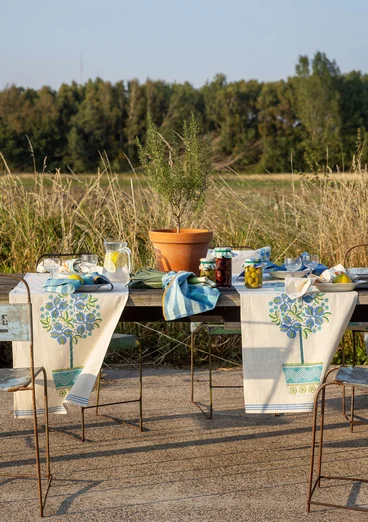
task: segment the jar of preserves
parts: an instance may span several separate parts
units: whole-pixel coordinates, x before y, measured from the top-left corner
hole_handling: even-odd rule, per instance
[[[251,258],[245,260],[243,264],[244,268],[244,276],[245,286],[251,289],[260,288],[262,287],[263,279],[261,259],[259,258]]]
[[[213,258],[201,258],[200,261],[199,269],[200,275],[201,277],[205,276],[210,280],[214,282],[216,282],[216,268],[215,259]]]
[[[214,252],[216,267],[216,287],[232,287],[232,254],[231,247],[219,247],[215,248]]]

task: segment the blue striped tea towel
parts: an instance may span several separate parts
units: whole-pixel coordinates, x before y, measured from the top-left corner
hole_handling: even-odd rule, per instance
[[[162,280],[164,289],[163,300],[163,312],[164,318],[168,321],[190,316],[212,310],[216,306],[220,293],[218,289],[201,284],[189,284],[187,279],[195,274],[189,272],[181,271],[179,272],[169,272],[164,275]]]

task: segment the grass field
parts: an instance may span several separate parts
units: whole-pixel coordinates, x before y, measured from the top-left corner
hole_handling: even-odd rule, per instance
[[[126,240],[132,250],[134,269],[154,265],[153,250],[148,238],[149,229],[172,226],[173,221],[166,204],[155,195],[142,176],[131,173],[116,175],[106,168],[105,172],[94,175],[59,175],[7,174],[0,177],[0,272],[24,272],[33,270],[38,256],[45,252],[72,252],[87,250],[103,255],[103,241],[105,237],[116,237]],[[368,241],[368,184],[366,174],[310,176],[283,174],[273,175],[239,175],[214,173],[204,210],[187,225],[208,228],[214,231],[214,245],[251,245],[256,248],[271,245],[273,261],[282,261],[285,255],[295,255],[305,251],[318,253],[322,261],[331,266],[342,261],[346,250],[352,245]],[[152,363],[187,364],[188,331],[186,327],[168,324],[153,326],[173,339],[145,332],[144,342]],[[364,249],[351,262],[356,266],[368,266]],[[240,347],[232,340],[220,349],[231,355]],[[364,348],[362,343],[359,352],[359,362],[365,362]]]

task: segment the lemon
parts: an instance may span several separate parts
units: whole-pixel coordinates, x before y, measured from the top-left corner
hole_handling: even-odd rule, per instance
[[[116,272],[116,269],[119,268],[123,267],[127,265],[127,256],[125,253],[117,251],[112,251],[105,254],[104,268],[108,271],[111,272]]]
[[[81,281],[79,282],[84,283],[83,277],[79,276],[81,275],[75,274],[71,274],[67,276],[67,279],[71,279]]]
[[[121,252],[122,253],[117,253],[113,260],[117,268],[118,267],[123,267],[127,265],[127,256],[125,253]]]
[[[107,256],[105,258],[104,265],[103,265],[105,270],[108,272],[112,273],[116,272],[116,266],[114,262],[112,261],[111,257]]]
[[[352,283],[352,281],[350,277],[347,274],[343,273],[338,275],[333,279],[332,283]]]

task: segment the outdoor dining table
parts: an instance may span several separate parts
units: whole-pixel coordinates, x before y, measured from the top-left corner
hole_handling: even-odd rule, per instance
[[[162,302],[163,290],[159,289],[129,289],[129,296],[123,312],[120,319],[121,322],[142,322],[165,321],[163,316],[162,307]],[[220,296],[218,300],[217,305],[212,311],[201,314],[200,319],[196,316],[201,322],[212,322],[214,316],[221,317],[224,322],[240,322],[240,294],[232,287],[230,288],[220,288]],[[368,289],[361,289],[357,288],[358,296],[358,301],[351,320],[353,322],[367,322],[368,318]],[[9,302],[9,293],[18,283],[12,278],[5,279],[0,285],[0,301]],[[178,322],[190,322],[191,318],[181,318]]]
[[[164,321],[162,306],[163,289],[138,289],[130,288],[127,300],[125,307],[120,317],[120,322],[129,322],[144,323],[156,321]],[[220,289],[220,295],[216,307],[209,312],[203,313],[192,317],[181,318],[179,322],[186,322],[195,320],[203,323],[208,322],[241,322],[241,297],[236,289],[232,287]],[[368,313],[368,290],[358,290],[358,298],[350,321],[355,322],[366,322]],[[9,297],[9,293],[15,286],[14,281],[10,278],[0,286],[0,301],[8,301]],[[306,409],[310,409],[310,403],[306,404]],[[252,320],[252,328],[257,321]],[[266,412],[262,407],[259,411]],[[261,376],[257,376],[257,379],[264,378]],[[241,324],[245,326],[244,319]],[[245,377],[245,384],[248,378]],[[337,347],[338,341],[334,346]],[[277,410],[277,406],[273,407]]]

